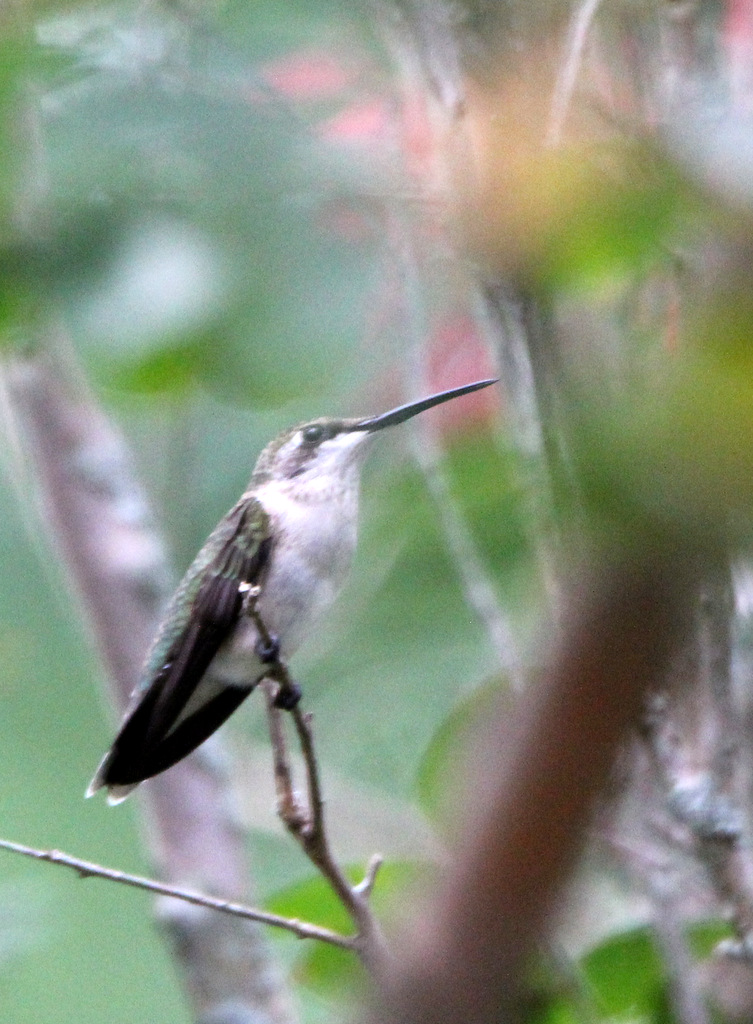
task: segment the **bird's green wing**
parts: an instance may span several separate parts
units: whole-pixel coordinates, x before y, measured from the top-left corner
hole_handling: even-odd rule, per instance
[[[171,600],[148,657],[136,701],[92,783],[91,791],[102,786],[129,787],[170,767],[204,741],[223,722],[250,692],[250,688],[211,686],[205,682],[206,696],[201,689],[202,680],[219,647],[237,623],[243,604],[242,584],[261,584],[271,548],[269,520],[261,504],[255,498],[244,498],[223,518],[200,551]]]

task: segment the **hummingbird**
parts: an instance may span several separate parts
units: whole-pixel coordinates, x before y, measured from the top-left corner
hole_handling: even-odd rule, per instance
[[[356,545],[360,472],[373,435],[382,430],[402,423],[432,407],[497,383],[495,379],[485,379],[404,404],[384,414],[358,419],[319,418],[284,431],[262,450],[246,491],[210,534],[169,601],[122,725],[87,790],[87,797],[106,787],[110,803],[119,803],[141,782],[171,767],[205,741],[235,710],[269,672],[270,662],[289,657],[298,648],[312,624],[334,600],[346,577]],[[300,690],[282,695],[281,706],[292,708],[300,697]],[[257,617],[248,614],[248,596],[253,587]]]

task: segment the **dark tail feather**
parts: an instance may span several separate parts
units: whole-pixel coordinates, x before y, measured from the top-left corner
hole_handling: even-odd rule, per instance
[[[102,787],[110,789],[114,802],[119,802],[140,782],[160,773],[178,762],[202,743],[230,716],[250,693],[251,689],[232,686],[226,688],[164,736],[154,735],[153,706],[158,694],[148,692],[125,723],[99,768],[87,792],[89,797]]]

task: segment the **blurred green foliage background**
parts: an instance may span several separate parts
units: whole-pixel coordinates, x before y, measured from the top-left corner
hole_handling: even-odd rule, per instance
[[[376,96],[385,72],[376,45],[354,8],[334,3],[231,3],[204,12],[159,4],[28,5],[7,18],[0,56],[1,176],[4,222],[0,236],[0,335],[9,352],[40,345],[51,321],[62,323],[99,398],[124,430],[179,573],[245,485],[259,450],[277,431],[309,415],[374,413],[403,398],[404,384],[389,375],[406,340],[406,328],[383,300],[392,271],[379,190],[398,185],[395,155],[361,139],[328,141],[322,128],[337,114]],[[495,660],[478,622],[467,611],[423,479],[408,463],[405,437],[395,433],[375,453],[364,480],[362,541],[347,594],[294,666],[314,713],[325,777],[340,793],[332,824],[337,847],[361,864],[373,853],[429,856],[436,844],[416,801],[416,772],[429,737],[460,695],[495,670]],[[113,810],[100,801],[83,802],[83,790],[112,734],[114,716],[103,698],[101,671],[60,568],[28,497],[10,444],[2,492],[0,646],[3,653],[0,796],[3,835],[41,847],[58,847],[123,869],[145,872],[133,805]],[[3,855],[0,889],[0,1019],[25,1024],[188,1020],[187,1010],[150,915],[149,897]],[[312,873],[275,820],[261,701],[253,699],[229,728],[248,805],[251,865],[260,902]],[[477,487],[479,479],[511,473],[511,461],[484,424],[457,434],[455,487],[472,495],[474,525],[497,554],[494,571],[515,599],[529,587],[519,563],[526,546],[513,499],[504,508]],[[302,953],[291,939],[278,942],[283,958]]]
[[[456,195],[464,257],[434,223],[411,234],[426,212],[413,163],[431,163],[419,125],[398,121],[394,76],[370,7],[329,0],[165,4],[125,2],[19,4],[3,13],[0,49],[0,343],[7,358],[34,353],[61,335],[95,395],[126,435],[178,575],[244,487],[260,449],[279,430],[308,416],[376,414],[410,394],[488,376],[501,361],[508,407],[487,390],[481,403],[381,439],[363,476],[361,543],[346,593],[292,666],[313,712],[335,849],[356,871],[378,849],[387,859],[378,899],[402,893],[458,838],[451,810],[465,738],[508,682],[495,644],[466,597],[426,463],[439,442],[442,479],[518,651],[509,662],[533,663],[551,550],[582,527],[588,541],[633,541],[647,525],[684,539],[726,533],[738,544],[748,541],[753,427],[750,384],[749,198],[711,176],[712,145],[688,155],[651,135],[603,140],[604,124],[575,124],[571,149],[538,149],[543,126],[489,64],[478,75],[465,129],[478,162],[478,206]],[[3,393],[4,485],[0,491],[1,835],[144,873],[134,801],[115,811],[82,795],[114,728],[96,656],[33,502],[24,450]],[[143,1020],[182,1024],[191,1018],[143,895],[0,853],[0,1019],[20,1024],[115,1024]],[[282,912],[341,926],[336,910],[277,821],[261,701],[254,696],[228,726],[258,900]],[[475,274],[482,286],[508,274],[550,314],[557,308],[560,351],[544,351],[564,383],[548,408],[540,393],[541,433],[563,431],[571,478],[548,494],[544,461],[558,444],[526,435],[526,386],[517,389],[507,346],[491,346],[468,282]],[[577,963],[592,1019],[669,1020],[667,972],[647,929],[633,929],[621,904],[610,937]],[[306,1022],[330,1020],[354,968],[344,956],[279,936],[273,946],[297,983]],[[582,996],[544,970],[532,983],[531,1021],[578,1022]],[[714,922],[690,936],[694,955],[705,957],[723,930]],[[468,3],[469,25],[489,7]],[[688,346],[673,359],[681,328]]]

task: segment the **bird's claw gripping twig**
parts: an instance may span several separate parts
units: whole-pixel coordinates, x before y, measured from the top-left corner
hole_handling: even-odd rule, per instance
[[[279,709],[290,711],[294,710],[300,702],[302,695],[302,690],[300,685],[291,680],[280,684],[279,689],[274,699],[274,706]]]
[[[279,662],[280,656],[280,645],[279,638],[273,634],[269,634],[266,636],[260,636],[256,642],[255,647],[255,653],[262,663],[266,665],[272,665]]]

